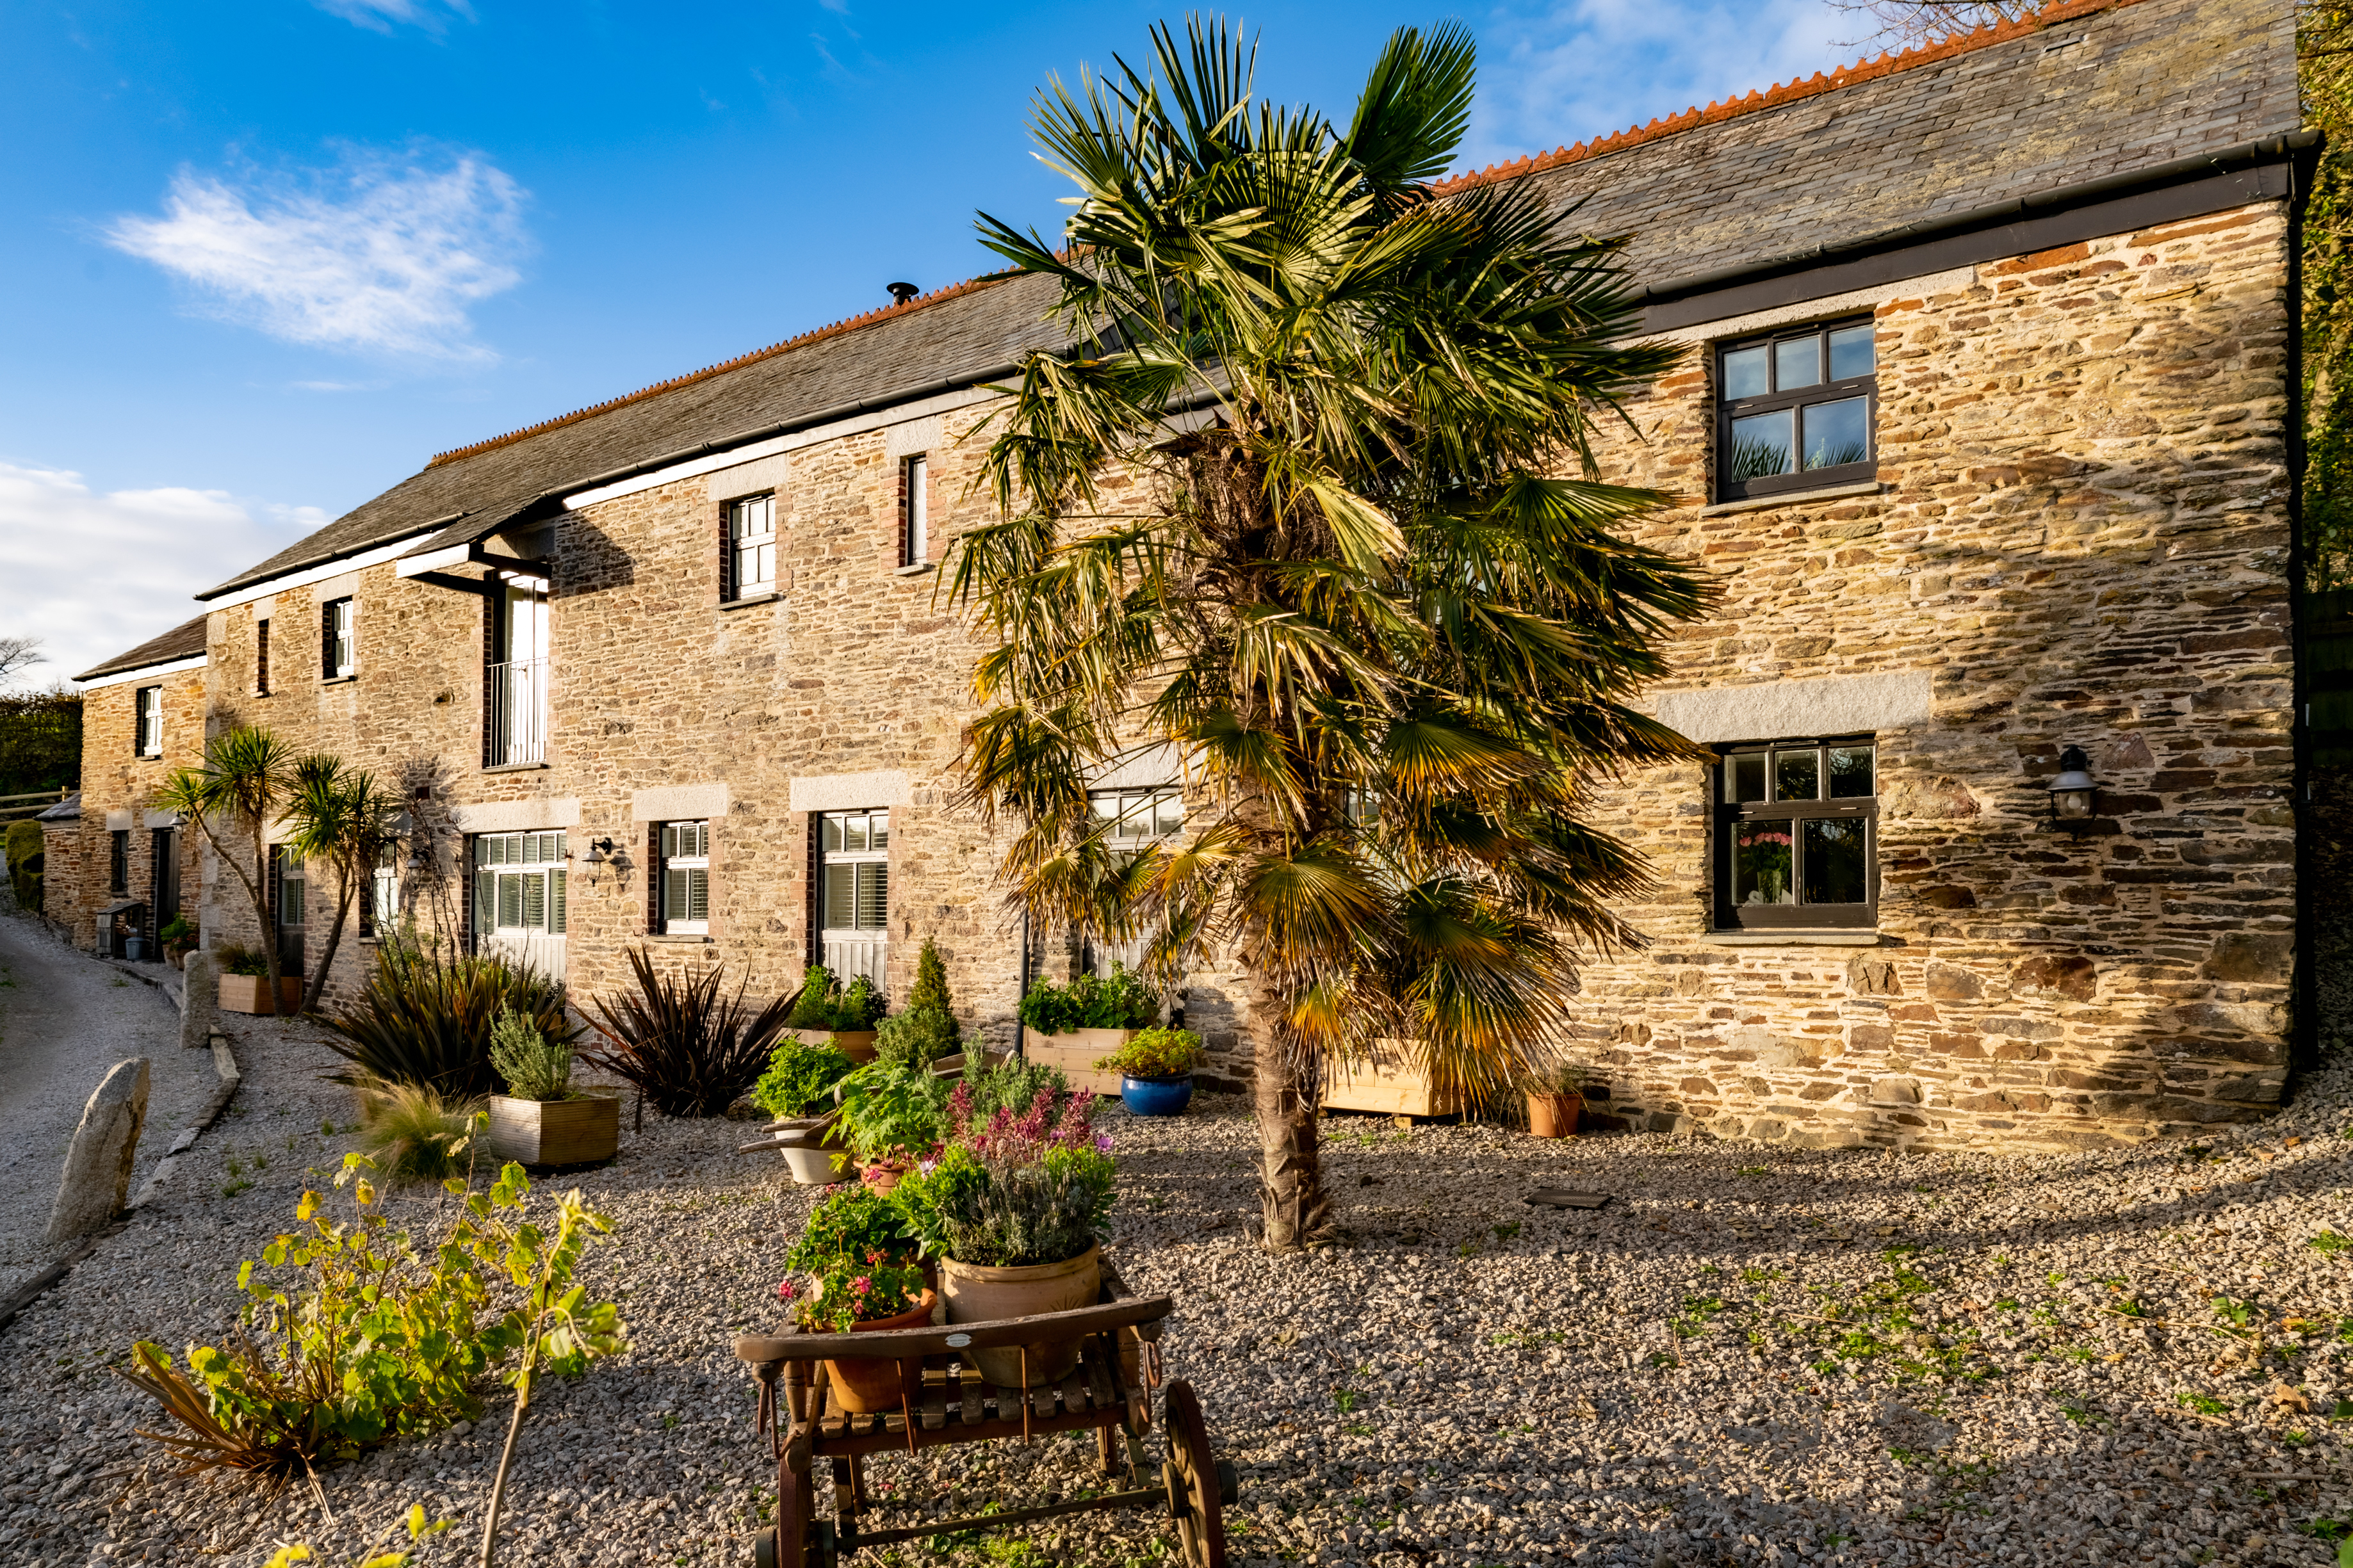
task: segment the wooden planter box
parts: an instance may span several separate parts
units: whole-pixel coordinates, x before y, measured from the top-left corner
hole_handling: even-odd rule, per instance
[[[607,1161],[617,1153],[620,1101],[618,1094],[590,1092],[577,1099],[543,1102],[494,1095],[489,1098],[490,1121],[485,1138],[487,1151],[501,1161],[515,1161],[527,1165],[563,1165]]]
[[[855,1063],[865,1064],[875,1059],[876,1031],[832,1031],[815,1029],[797,1029],[791,1031],[803,1044],[813,1047],[829,1046],[839,1050]]]
[[[1438,1094],[1412,1062],[1411,1047],[1404,1041],[1376,1041],[1372,1059],[1331,1065],[1322,1101],[1324,1108],[1422,1117],[1454,1115],[1464,1109],[1458,1096]]]
[[[218,1006],[222,1011],[260,1016],[267,977],[225,974],[218,976]],[[291,1016],[299,1009],[302,997],[302,982],[296,977],[280,977],[279,1015]]]
[[[1116,1096],[1121,1090],[1121,1077],[1117,1072],[1099,1070],[1093,1065],[1097,1059],[1119,1050],[1140,1031],[1114,1029],[1087,1028],[1061,1035],[1026,1034],[1024,1055],[1028,1060],[1060,1069],[1073,1089]]]

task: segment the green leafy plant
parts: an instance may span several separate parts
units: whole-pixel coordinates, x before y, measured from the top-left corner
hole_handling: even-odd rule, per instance
[[[1001,1110],[1018,1117],[1028,1112],[1042,1095],[1068,1095],[1071,1091],[1067,1077],[1058,1068],[1025,1058],[1008,1058],[993,1065],[965,1070],[962,1080],[967,1119],[983,1123]]]
[[[642,947],[628,950],[636,991],[591,1000],[604,1047],[580,1051],[581,1058],[635,1085],[656,1108],[670,1116],[719,1116],[762,1077],[792,1005],[789,998],[776,998],[754,1010],[744,1003],[748,976],[732,997],[723,994],[724,964],[712,963],[686,974],[658,972]]]
[[[915,977],[908,997],[907,1012],[912,1015],[932,1015],[944,1021],[952,1047],[961,1044],[961,1032],[954,1015],[954,1000],[948,983],[944,960],[933,940],[927,937],[919,950]]]
[[[168,949],[178,950],[192,947],[198,939],[198,928],[184,915],[175,915],[172,920],[164,923],[158,931],[159,942]]]
[[[451,1529],[457,1521],[446,1517],[427,1524],[422,1505],[413,1505],[396,1523],[396,1527],[405,1527],[411,1544],[419,1543]],[[315,1553],[307,1542],[280,1543],[264,1568],[290,1568],[294,1564],[314,1561]],[[371,1554],[356,1564],[356,1568],[408,1568],[416,1554],[411,1551],[393,1551]]]
[[[948,1091],[944,1082],[923,1068],[876,1062],[860,1068],[839,1084],[841,1115],[828,1134],[828,1141],[849,1147],[862,1163],[899,1163],[930,1150],[941,1141]]]
[[[473,1101],[448,1099],[431,1086],[410,1083],[381,1083],[362,1088],[362,1147],[375,1167],[396,1181],[443,1180],[464,1173],[470,1164],[467,1154],[477,1130],[477,1108]]]
[[[569,1083],[575,1057],[569,1039],[548,1036],[537,1020],[503,1007],[491,1026],[491,1064],[512,1098],[541,1102],[557,1101],[575,1098]]]
[[[2326,1256],[2334,1256],[2353,1250],[2353,1238],[2333,1230],[2324,1230],[2308,1239],[2307,1246]]]
[[[45,870],[45,843],[43,831],[37,821],[20,820],[8,825],[5,838],[5,852],[12,885],[19,908],[28,911],[38,911],[43,906]]]
[[[771,1053],[767,1068],[751,1090],[752,1100],[775,1118],[801,1117],[814,1109],[829,1104],[831,1089],[857,1069],[849,1057],[829,1046],[809,1046],[792,1037],[780,1039]]]
[[[887,999],[865,975],[856,976],[847,987],[842,986],[829,967],[817,963],[805,969],[801,987],[792,1003],[787,1027],[839,1032],[860,1032],[875,1028],[887,1011]]]
[[[1108,979],[1082,973],[1065,986],[1041,980],[1034,984],[1018,1006],[1019,1018],[1027,1026],[1047,1035],[1065,1035],[1080,1028],[1141,1029],[1155,1024],[1160,1014],[1160,994],[1140,976],[1118,965]]]
[[[927,1288],[923,1267],[913,1263],[895,1263],[877,1249],[862,1258],[831,1258],[818,1270],[809,1289],[803,1291],[790,1279],[779,1283],[779,1297],[790,1303],[799,1325],[808,1331],[849,1332],[855,1323],[895,1316],[909,1311],[920,1302]]]
[[[241,943],[228,943],[216,950],[215,956],[221,973],[246,977],[267,977],[269,968],[268,957],[259,948]]]
[[[874,1044],[877,1060],[913,1068],[925,1068],[957,1050],[959,1042],[954,1020],[942,1013],[911,1010],[881,1018],[878,1026]]]
[[[497,1091],[500,1080],[491,1059],[491,1035],[498,1017],[507,1010],[521,1014],[548,1037],[571,1041],[578,1033],[566,1018],[562,984],[491,955],[442,954],[404,933],[386,933],[365,986],[349,1011],[324,1020],[336,1037],[325,1043],[352,1064],[339,1081],[403,1083],[432,1087],[447,1097],[474,1098]]]
[[[786,1269],[817,1274],[842,1260],[863,1260],[877,1253],[888,1258],[907,1254],[914,1247],[903,1212],[893,1197],[863,1186],[844,1185],[829,1191],[812,1212],[801,1234],[783,1260]]]
[[[1136,1079],[1157,1079],[1176,1077],[1190,1073],[1204,1053],[1199,1035],[1188,1030],[1157,1026],[1142,1030],[1117,1051],[1100,1058],[1093,1064],[1098,1070],[1117,1072]]]

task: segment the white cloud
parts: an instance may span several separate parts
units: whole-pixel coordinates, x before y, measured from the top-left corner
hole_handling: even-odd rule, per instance
[[[205,311],[249,325],[292,342],[448,359],[494,358],[473,341],[467,308],[519,282],[515,262],[530,248],[520,214],[527,193],[480,154],[448,153],[419,146],[397,155],[353,151],[340,166],[297,179],[258,177],[243,188],[184,169],[174,179],[162,216],[120,217],[104,233],[109,245],[168,270],[196,289]]]
[[[40,637],[47,660],[21,674],[20,684],[44,686],[104,661],[184,622],[203,609],[190,596],[279,551],[330,520],[321,509],[244,502],[223,491],[174,487],[94,493],[79,472],[0,463],[0,635]]]
[[[398,24],[414,25],[438,35],[445,29],[447,19],[429,0],[312,0],[317,7],[362,27],[387,34]],[[441,0],[448,11],[470,22],[476,18],[467,0]]]
[[[1500,6],[1481,29],[1480,94],[1463,166],[1477,167],[1608,135],[1672,114],[1831,68],[1858,51],[1832,40],[1853,31],[1853,18],[1815,0],[1759,0],[1737,6],[1709,0],[1565,0],[1541,7]]]

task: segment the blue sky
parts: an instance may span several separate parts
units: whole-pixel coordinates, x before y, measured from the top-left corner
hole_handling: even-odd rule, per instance
[[[0,634],[43,637],[51,660],[28,673],[37,684],[79,670],[195,613],[189,597],[411,474],[430,454],[573,409],[884,303],[893,279],[934,288],[985,270],[974,209],[1051,228],[1059,184],[1030,155],[1024,121],[1031,91],[1052,74],[1140,49],[1152,21],[1181,11],[1114,0],[1002,7],[849,0],[542,5],[514,0],[243,0],[233,5],[16,0],[0,11]],[[1538,0],[1449,9],[1293,0],[1238,14],[1261,41],[1261,91],[1344,117],[1368,63],[1393,27],[1457,16],[1481,41],[1481,99],[1465,167],[1542,151],[1836,64],[1860,25],[1818,0]]]

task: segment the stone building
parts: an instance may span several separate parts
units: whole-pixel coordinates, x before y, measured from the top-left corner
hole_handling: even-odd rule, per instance
[[[2299,129],[2290,13],[2253,0],[2092,0],[1468,178],[1530,181],[1570,227],[1628,236],[1649,333],[1688,344],[1689,357],[1606,432],[1604,470],[1674,493],[1639,534],[1717,569],[1722,600],[1683,640],[1655,709],[1718,758],[1620,781],[1599,816],[1651,856],[1660,891],[1630,913],[1651,944],[1595,962],[1576,1019],[1596,1111],[1616,1122],[1816,1142],[2106,1142],[2258,1113],[2282,1095],[2293,1025],[2298,914],[2292,422],[2297,197],[2315,139]],[[606,990],[632,944],[782,990],[815,958],[905,991],[916,942],[936,938],[970,1021],[1002,1037],[1024,973],[1067,959],[1008,924],[991,880],[997,848],[950,805],[974,646],[940,605],[938,563],[959,529],[983,514],[967,436],[1016,354],[1045,343],[1041,280],[961,284],[436,459],[379,498],[206,593],[206,721],[253,721],[399,781],[417,844],[375,891],[396,908]],[[1152,832],[1183,831],[1176,767],[1147,757],[1101,781],[1106,808]],[[1208,973],[1187,994],[1225,1078],[1247,1068],[1240,988]],[[206,931],[238,936],[238,908],[207,878]],[[2089,773],[2092,793],[2052,794],[2063,773]]]
[[[206,665],[207,617],[201,615],[76,677],[84,691],[81,782],[79,800],[42,815],[45,861],[43,913],[81,948],[121,953],[123,935],[142,936],[152,956],[160,929],[184,911],[193,917],[200,886],[196,838],[172,814],[153,809],[152,797],[172,770],[200,761],[207,731]]]

